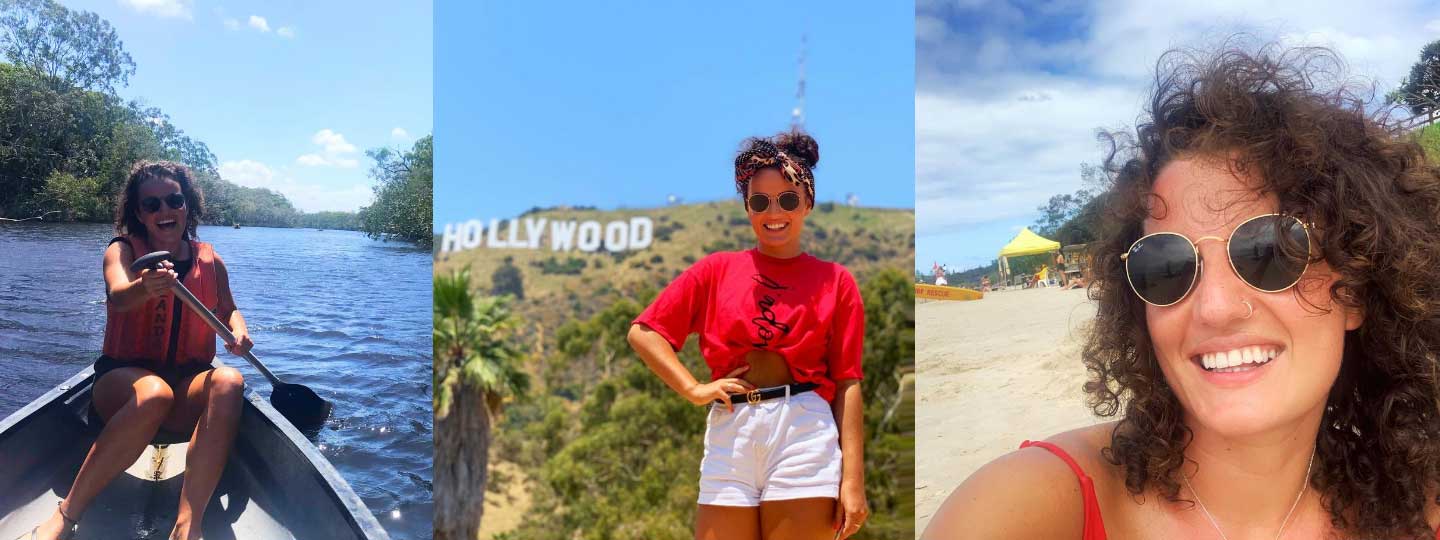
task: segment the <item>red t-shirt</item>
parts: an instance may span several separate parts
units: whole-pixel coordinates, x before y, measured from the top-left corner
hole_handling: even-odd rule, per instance
[[[634,321],[660,333],[677,352],[691,333],[700,334],[700,350],[715,380],[744,365],[747,352],[754,350],[773,351],[785,359],[794,381],[818,383],[817,393],[829,402],[833,399],[836,380],[861,379],[864,326],[863,302],[854,279],[843,266],[804,254],[788,259],[774,258],[753,250],[710,254],[686,270]]]

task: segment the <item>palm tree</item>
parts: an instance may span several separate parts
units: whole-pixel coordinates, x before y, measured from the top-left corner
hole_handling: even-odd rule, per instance
[[[493,416],[499,414],[504,397],[522,395],[528,388],[528,377],[517,367],[524,356],[513,340],[514,330],[520,321],[509,310],[510,297],[476,296],[469,286],[469,267],[434,278],[433,338],[435,435],[435,503],[434,538],[438,540],[474,540],[478,534],[488,473],[488,454]]]

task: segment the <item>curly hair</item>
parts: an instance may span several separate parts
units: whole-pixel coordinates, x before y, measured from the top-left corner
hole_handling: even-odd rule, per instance
[[[1157,63],[1155,89],[1133,138],[1116,132],[1101,136],[1111,144],[1106,166],[1110,181],[1101,238],[1094,250],[1097,279],[1089,289],[1090,298],[1098,302],[1098,314],[1082,353],[1089,376],[1085,388],[1092,411],[1101,417],[1122,414],[1102,455],[1123,470],[1127,490],[1137,496],[1150,487],[1172,502],[1179,501],[1179,475],[1192,434],[1183,421],[1183,408],[1158,365],[1147,328],[1145,303],[1129,289],[1121,255],[1141,236],[1143,223],[1153,209],[1152,187],[1160,171],[1175,159],[1222,157],[1256,183],[1259,193],[1276,195],[1282,213],[1305,216],[1317,226],[1313,259],[1326,261],[1338,278],[1327,293],[1341,306],[1364,312],[1363,326],[1346,334],[1340,372],[1330,391],[1316,446],[1316,463],[1310,479],[1337,529],[1360,537],[1434,537],[1424,517],[1440,477],[1440,373],[1434,351],[1440,350],[1440,172],[1409,137],[1385,127],[1384,113],[1367,113],[1361,90],[1341,77],[1345,64],[1329,49],[1263,46],[1250,53],[1228,43],[1216,54],[1171,49]]]
[[[818,144],[810,135],[799,131],[790,131],[769,138],[751,137],[742,143],[743,149],[734,160],[736,190],[743,200],[746,196],[750,180],[760,171],[768,168],[778,170],[791,184],[804,188],[809,208],[813,208],[815,200],[815,182],[813,171],[820,159]],[[748,207],[748,200],[743,203]]]
[[[139,208],[139,192],[141,184],[151,179],[169,179],[178,183],[186,200],[187,218],[182,238],[189,240],[197,237],[197,229],[204,214],[204,197],[199,185],[193,181],[193,175],[188,167],[178,162],[141,160],[133,166],[119,198],[114,217],[115,231],[121,235],[132,235],[144,238],[148,235],[145,226],[138,218]]]

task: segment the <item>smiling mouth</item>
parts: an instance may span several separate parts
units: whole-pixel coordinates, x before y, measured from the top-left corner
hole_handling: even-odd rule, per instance
[[[172,220],[168,220],[157,222],[157,227],[163,230],[169,230],[173,229],[178,225],[176,220],[170,219]]]
[[[1213,373],[1233,373],[1251,371],[1269,363],[1282,352],[1282,348],[1275,346],[1245,346],[1226,351],[1219,351],[1193,356],[1191,360],[1198,363],[1205,371]]]
[[[772,231],[782,231],[788,228],[789,224],[788,222],[783,222],[781,223],[767,223],[762,226],[767,230]]]

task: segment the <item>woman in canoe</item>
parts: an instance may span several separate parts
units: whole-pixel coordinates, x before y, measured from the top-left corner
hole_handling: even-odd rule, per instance
[[[49,520],[32,532],[32,539],[66,538],[73,534],[87,507],[114,477],[133,463],[160,429],[190,435],[177,519],[169,538],[175,540],[199,539],[204,513],[223,469],[236,432],[242,404],[243,379],[239,372],[230,367],[212,368],[216,335],[199,316],[185,308],[170,289],[181,282],[227,324],[238,340],[226,348],[239,355],[252,346],[243,317],[232,299],[225,265],[210,244],[196,241],[196,229],[203,214],[203,197],[187,167],[178,163],[145,161],[133,167],[115,213],[117,236],[107,246],[102,263],[107,294],[107,319],[102,356],[96,361],[92,407],[105,424],[69,491]],[[135,259],[155,251],[169,251],[175,260],[134,274],[128,268]]]
[[[1283,52],[1267,49],[1198,55],[1173,52],[1162,58],[1147,121],[1139,126],[1133,145],[1112,154],[1107,233],[1096,245],[1094,297],[1099,311],[1082,356],[1091,377],[1085,388],[1095,413],[1120,419],[1026,443],[978,470],[956,489],[932,520],[925,539],[1017,539],[1187,538],[1196,539],[1430,539],[1440,521],[1440,363],[1440,172],[1408,135],[1396,135],[1367,113],[1364,100],[1345,87],[1331,88],[1341,64],[1329,51],[1306,49]]]
[[[854,535],[868,515],[863,472],[863,425],[860,381],[865,315],[855,280],[842,266],[807,255],[800,246],[804,222],[815,202],[813,169],[819,158],[818,145],[810,136],[793,131],[770,139],[751,138],[734,162],[735,187],[742,197],[758,245],[752,250],[710,254],[687,269],[633,322],[628,338],[638,355],[668,386],[695,405],[709,406],[695,530],[696,539],[830,539]],[[700,335],[700,350],[711,372],[710,382],[700,384],[676,355],[692,332]]]

